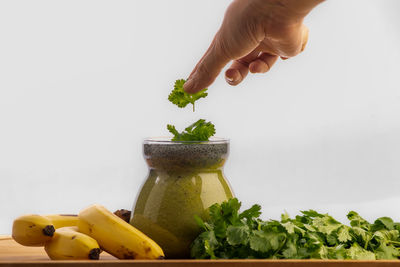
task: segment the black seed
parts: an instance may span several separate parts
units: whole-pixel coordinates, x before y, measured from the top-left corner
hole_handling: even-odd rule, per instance
[[[55,229],[53,225],[48,225],[44,227],[42,231],[44,235],[52,237],[54,235]]]

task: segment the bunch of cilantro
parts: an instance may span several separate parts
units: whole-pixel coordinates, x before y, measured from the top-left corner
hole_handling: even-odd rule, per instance
[[[168,131],[174,135],[171,141],[208,141],[210,137],[215,134],[215,126],[210,122],[206,122],[203,118],[198,120],[189,126],[181,133],[177,131],[175,126],[168,124],[167,127]],[[206,88],[198,92],[193,94],[189,94],[183,90],[183,86],[185,82],[184,78],[175,82],[174,88],[168,97],[169,101],[181,108],[185,108],[188,104],[192,104],[194,113],[195,109],[195,102],[201,98],[205,98],[208,94]]]
[[[280,221],[276,220],[263,221],[259,217],[261,213],[259,205],[254,205],[249,209],[239,213],[241,202],[234,198],[221,204],[215,204],[209,208],[209,218],[206,222],[197,217],[196,219],[202,231],[192,244],[191,257],[201,259],[238,259],[249,258],[292,259],[351,259],[358,260],[397,259],[400,255],[400,240],[399,235],[400,223],[394,223],[390,217],[381,217],[371,224],[353,211],[349,212],[347,216],[350,222],[350,226],[342,224],[327,214],[321,214],[313,210],[306,211],[292,219],[287,214],[283,214]]]

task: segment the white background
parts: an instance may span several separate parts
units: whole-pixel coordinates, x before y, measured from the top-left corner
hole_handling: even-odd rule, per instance
[[[112,210],[123,208],[130,209],[147,171],[142,155],[141,142],[144,137],[167,135],[166,123],[175,123],[179,129],[201,117],[215,122],[218,136],[231,138],[231,154],[225,169],[234,191],[246,208],[256,202],[262,205],[264,218],[276,218],[285,210],[294,216],[299,210],[312,208],[332,214],[345,222],[345,214],[353,208],[370,220],[385,215],[400,221],[400,18],[400,4],[398,0],[342,0],[328,1],[317,7],[305,21],[310,29],[310,39],[306,51],[298,57],[277,64],[268,74],[251,76],[238,87],[228,86],[221,75],[210,88],[208,98],[200,101],[194,114],[189,109],[180,110],[166,100],[176,78],[185,78],[206,49],[223,18],[229,0],[111,1],[1,1],[0,5],[0,234],[10,234],[13,218],[24,213],[76,213],[89,204],[100,203]]]

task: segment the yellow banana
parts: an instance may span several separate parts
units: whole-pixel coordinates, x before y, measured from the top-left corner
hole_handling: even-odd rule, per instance
[[[15,241],[23,245],[28,246],[44,246],[45,243],[51,239],[55,231],[55,229],[66,226],[77,226],[78,217],[69,215],[48,215],[44,216],[31,214],[21,216],[14,220],[12,232],[12,235]]]
[[[49,257],[53,260],[85,260],[89,259],[98,260],[101,252],[97,241],[89,236],[79,232],[77,226],[71,227],[63,227],[56,230],[52,239],[45,244],[45,250]]]
[[[79,231],[88,235],[97,240],[103,250],[120,259],[159,259],[164,258],[164,254],[161,248],[151,239],[134,227],[100,205],[92,205],[80,212],[78,216],[79,217],[78,224]]]
[[[54,214],[50,215],[44,215],[52,221],[53,225],[55,228],[56,229],[63,227],[72,226],[77,226],[78,220],[78,216],[75,214]]]
[[[37,215],[25,215],[19,217],[15,219],[13,223],[12,236],[16,242],[26,246],[42,246],[51,239],[55,231],[55,229],[50,219],[43,216]]]

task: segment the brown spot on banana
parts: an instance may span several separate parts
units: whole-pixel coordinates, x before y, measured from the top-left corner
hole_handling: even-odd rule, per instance
[[[145,249],[144,249],[146,254],[147,254],[151,252],[151,248],[149,247],[145,247]]]
[[[126,259],[135,259],[135,255],[134,254],[126,253],[128,254],[123,254],[123,258]]]
[[[93,232],[92,228],[94,227],[94,224],[88,224],[88,229],[91,234]]]
[[[122,245],[118,251],[117,249],[117,254],[122,254],[122,257],[125,259],[135,259],[137,257],[137,253],[129,249]]]

